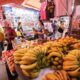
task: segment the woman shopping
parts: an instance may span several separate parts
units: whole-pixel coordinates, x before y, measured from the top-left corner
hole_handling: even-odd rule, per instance
[[[9,50],[13,49],[12,44],[12,39],[13,41],[16,36],[16,33],[14,29],[12,28],[10,24],[9,25],[7,21],[6,23],[7,20],[5,15],[3,13],[4,24],[4,28],[3,26],[5,39],[8,43],[8,47],[7,50]]]
[[[64,21],[60,21],[60,24],[57,31],[56,30],[55,39],[63,38],[62,37],[63,33],[65,24],[64,25]]]

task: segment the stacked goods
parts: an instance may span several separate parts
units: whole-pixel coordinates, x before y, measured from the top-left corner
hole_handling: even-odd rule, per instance
[[[67,72],[63,70],[58,70],[60,71],[54,71],[56,72],[46,74],[43,78],[42,80],[78,80],[75,78],[70,78]]]
[[[13,56],[12,56],[8,58],[7,62],[9,69],[11,73],[15,73],[14,59]]]
[[[67,72],[63,71],[65,70],[61,70],[59,71],[54,71],[56,72],[46,74],[45,77],[41,80],[70,80],[68,75]]]
[[[51,67],[53,68],[51,69],[57,70],[61,70],[62,68],[63,63],[63,59],[62,56],[63,58],[62,53],[54,52],[50,52],[52,53],[49,53],[48,57],[47,57]]]
[[[6,64],[7,63],[8,66],[11,73],[14,74],[15,74],[15,70],[14,61],[13,53],[15,52],[12,50],[8,51],[3,51],[2,56],[2,62],[3,60]]]
[[[62,38],[60,39],[55,41],[53,45],[53,49],[55,46],[58,47],[61,51],[62,52],[65,54],[69,54],[67,53],[74,48],[71,46],[79,42],[78,41],[78,40],[72,37],[68,37],[68,36],[64,38]]]
[[[34,78],[38,76],[40,71],[40,69],[44,68],[48,66],[46,54],[45,56],[44,52],[41,51],[41,47],[43,46],[36,46],[38,47],[31,48],[28,50],[27,51],[27,52],[22,55],[22,54],[19,55],[18,52],[19,54],[19,50],[17,53],[17,50],[14,54],[14,58],[16,62],[17,60],[18,64],[20,64],[20,68],[21,68],[23,73],[27,76],[31,78]],[[20,50],[20,53],[22,53],[23,50]],[[23,57],[23,55],[24,55],[24,56]],[[18,58],[17,59],[17,57],[18,57]]]
[[[74,44],[72,46],[73,49],[80,49],[80,43],[79,42]]]
[[[61,72],[59,73],[64,72],[64,74],[66,70],[67,72],[67,74],[72,77],[80,77],[80,71],[79,73],[80,69],[79,67],[80,63],[79,60],[80,54],[79,56],[80,49],[79,51],[80,47],[80,42],[76,39],[72,37],[66,37],[58,40],[52,41],[50,41],[45,43],[41,45],[35,46],[30,48],[29,46],[29,48],[25,48],[18,50],[14,53],[14,58],[16,63],[17,62],[18,65],[19,63],[21,70],[22,68],[22,72],[27,76],[32,79],[38,77],[39,73],[40,73],[41,69],[48,68],[50,68],[56,71],[58,70]],[[58,80],[67,80],[69,79],[64,79],[65,78],[61,79],[57,79]],[[71,79],[68,80],[75,80],[71,78]],[[55,79],[51,79],[51,80],[55,80]]]
[[[37,63],[38,65],[37,61],[37,57],[35,53],[35,51],[31,50],[30,50],[24,55],[26,56],[23,56],[20,62],[20,68],[21,68],[23,73],[27,76],[32,78],[35,77],[34,78],[38,76],[39,75],[39,71],[37,69]],[[36,70],[35,71],[35,69],[36,69]],[[34,75],[35,76],[33,76],[33,75]]]
[[[78,49],[70,51],[68,55],[67,54],[65,58],[64,56],[63,69],[68,72],[69,75],[73,77],[80,77],[80,50],[76,50]]]
[[[23,48],[21,49],[20,49],[16,51],[15,51],[13,55],[14,55],[15,63],[20,64],[18,63],[22,60],[21,59],[27,51],[27,48]]]

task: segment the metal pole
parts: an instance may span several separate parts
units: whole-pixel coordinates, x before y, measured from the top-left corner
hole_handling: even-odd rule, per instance
[[[69,28],[69,35],[71,35],[72,29],[72,20],[74,15],[75,9],[75,0],[72,0],[72,6],[71,7],[72,13],[70,17],[70,21]],[[72,9],[72,7],[73,7],[73,8]]]
[[[68,15],[68,0],[66,0],[66,8],[67,12],[66,15]]]

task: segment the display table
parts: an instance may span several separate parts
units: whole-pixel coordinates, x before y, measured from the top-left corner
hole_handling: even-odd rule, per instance
[[[19,80],[29,80],[28,77],[25,76],[22,72],[22,70],[21,70],[19,65],[15,64],[15,68],[19,78],[21,79]]]

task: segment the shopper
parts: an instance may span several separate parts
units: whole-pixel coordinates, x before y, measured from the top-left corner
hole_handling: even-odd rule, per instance
[[[64,28],[65,24],[64,26],[64,21],[60,21],[60,26],[59,24],[58,29],[55,35],[55,39],[57,39],[62,38],[63,30],[64,32]]]
[[[19,31],[20,32],[22,36],[24,36],[23,33],[22,23],[20,22],[18,22],[17,31]]]
[[[68,34],[69,26],[68,25],[64,25],[64,30],[63,31],[62,38],[63,38]]]
[[[13,49],[12,44],[12,39],[13,41],[16,36],[16,32],[14,31],[15,30],[10,27],[4,27],[4,33],[5,31],[4,35],[5,33],[5,38],[8,42],[8,50],[9,50]]]
[[[21,37],[22,35],[20,30],[18,28],[16,32],[17,36],[17,37]]]
[[[4,32],[5,40],[9,41],[8,42],[8,46],[7,50],[9,50],[13,49],[12,44],[12,39],[13,41],[16,35],[16,33],[14,29],[12,28],[11,27],[11,26],[7,20],[5,14],[3,12],[4,25],[3,30],[4,28]]]

